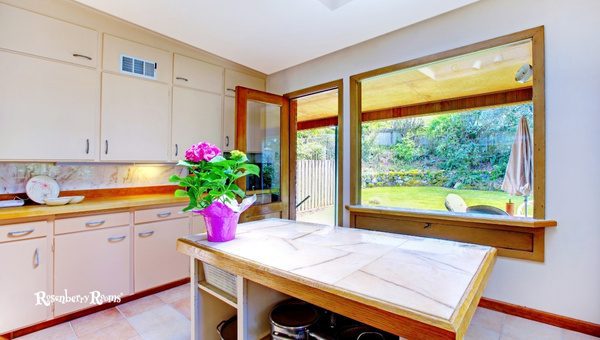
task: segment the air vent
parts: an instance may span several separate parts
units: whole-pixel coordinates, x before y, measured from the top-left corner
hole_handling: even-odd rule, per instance
[[[154,61],[149,61],[125,55],[121,55],[121,72],[145,78],[156,79],[156,71],[157,65]]]

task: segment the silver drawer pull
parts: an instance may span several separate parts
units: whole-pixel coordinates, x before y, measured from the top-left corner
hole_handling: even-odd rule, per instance
[[[74,57],[77,57],[86,59],[91,61],[92,59],[91,57],[84,55],[75,53],[71,55]]]
[[[154,231],[150,231],[146,232],[142,232],[138,233],[138,236],[143,238],[151,236],[154,234]]]
[[[171,212],[161,212],[163,213],[159,213],[158,212],[157,217],[162,218],[169,217],[171,214]]]
[[[9,232],[7,233],[8,237],[20,237],[28,235],[35,231],[35,229],[28,229],[30,230],[15,231]]]
[[[188,82],[188,79],[184,77],[178,77],[180,76],[176,77],[176,80],[184,80],[182,81]]]
[[[90,221],[85,223],[86,227],[95,227],[103,225],[106,221],[104,220],[100,220],[96,221]]]
[[[235,89],[229,88],[226,89],[227,91],[236,92]]]
[[[40,249],[36,248],[33,257],[33,268],[37,268],[38,267],[40,263],[39,256],[39,250]]]
[[[108,242],[114,243],[115,242],[119,242],[125,239],[127,237],[124,235],[122,236],[114,237],[110,237],[108,238]]]

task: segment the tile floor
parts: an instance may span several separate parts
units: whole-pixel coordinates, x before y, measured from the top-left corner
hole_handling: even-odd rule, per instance
[[[74,339],[127,339],[186,340],[190,338],[189,303],[189,283],[106,310],[24,336],[17,339],[53,340]],[[481,340],[570,340],[597,339],[590,336],[517,317],[485,309],[479,308],[476,313],[467,334],[466,339]]]

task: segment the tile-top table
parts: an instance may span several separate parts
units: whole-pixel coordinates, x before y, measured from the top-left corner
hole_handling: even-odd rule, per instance
[[[496,250],[490,247],[449,241],[356,229],[329,226],[276,219],[239,224],[235,240],[222,243],[207,242],[205,234],[194,235],[178,240],[178,250],[198,260],[218,267],[251,281],[398,335],[409,338],[462,338],[465,334],[495,260]]]

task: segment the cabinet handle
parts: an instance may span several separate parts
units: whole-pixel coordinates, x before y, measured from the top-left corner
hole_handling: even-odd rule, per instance
[[[8,237],[20,237],[28,235],[35,231],[35,229],[31,229],[27,230],[17,231],[8,232]]]
[[[91,61],[92,59],[91,57],[84,55],[75,53],[71,55],[74,57],[77,57],[86,59]]]
[[[229,136],[226,136],[226,147],[229,147]]]
[[[34,252],[33,259],[33,268],[37,268],[38,267],[40,263],[39,256],[39,250],[37,247]]]
[[[188,82],[188,79],[184,77],[176,77],[176,80],[182,80],[186,82]]]
[[[178,145],[176,142],[175,147],[175,156],[178,156]]]
[[[236,92],[235,89],[229,88],[226,89],[227,91]]]
[[[97,221],[90,221],[85,223],[85,226],[88,227],[95,227],[103,225],[106,221],[104,220],[99,220]]]
[[[105,154],[108,154],[108,149],[109,143],[108,145],[108,140],[105,140]]]
[[[124,236],[110,237],[108,238],[108,242],[114,243],[115,242],[119,242],[125,239],[126,237],[126,235],[122,235]]]
[[[154,231],[147,231],[149,232],[144,232],[138,233],[138,236],[143,238],[151,236],[154,234]]]
[[[158,212],[157,217],[162,218],[169,217],[171,214],[171,212],[161,212],[163,213],[159,213]]]
[[[89,139],[86,139],[86,154],[89,154],[90,148],[90,143]]]

